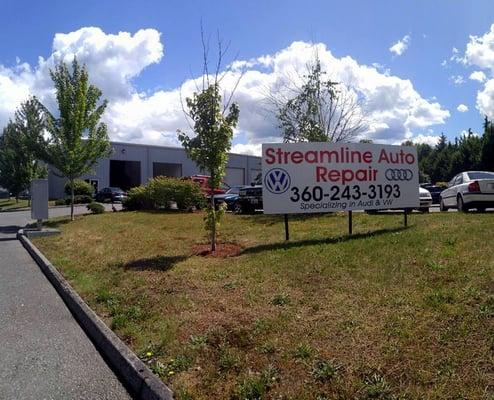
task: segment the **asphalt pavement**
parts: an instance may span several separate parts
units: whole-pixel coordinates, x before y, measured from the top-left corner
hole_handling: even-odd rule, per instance
[[[55,399],[132,399],[125,388],[105,362],[102,357],[68,310],[59,296],[27,252],[16,238],[16,231],[31,221],[29,211],[0,212],[0,390],[0,400]],[[69,208],[50,208],[50,217],[67,215]],[[77,214],[88,212],[85,207],[76,207]]]

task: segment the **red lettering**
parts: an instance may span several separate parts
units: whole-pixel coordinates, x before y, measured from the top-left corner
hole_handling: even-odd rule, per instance
[[[304,160],[304,156],[302,152],[298,151],[294,151],[291,156],[291,158],[292,162],[296,164],[300,164]]]
[[[275,161],[274,153],[274,149],[272,148],[267,148],[266,151],[266,163],[269,164],[273,164]]]
[[[316,181],[319,182],[327,182],[326,178],[327,168],[319,166],[317,167],[316,168]]]
[[[332,182],[336,182],[340,180],[340,171],[336,170],[331,170],[328,175],[330,181]]]
[[[371,163],[373,159],[372,154],[372,152],[368,151],[366,151],[362,154],[362,158],[365,163]]]

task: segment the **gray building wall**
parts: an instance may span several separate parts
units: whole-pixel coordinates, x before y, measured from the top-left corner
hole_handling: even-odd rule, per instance
[[[97,180],[99,189],[110,186],[110,160],[131,161],[140,161],[141,177],[140,183],[143,184],[153,177],[153,162],[181,164],[182,168],[182,176],[188,176],[202,173],[193,161],[188,158],[183,148],[145,145],[137,144],[112,142],[113,151],[110,157],[101,159],[94,167],[94,173],[81,176],[81,179]],[[253,156],[236,154],[231,153],[228,158],[225,182],[231,184],[250,184],[252,181],[261,170],[261,158]],[[50,168],[49,179],[49,194],[51,199],[64,198],[64,187],[67,180],[56,175],[56,171]]]

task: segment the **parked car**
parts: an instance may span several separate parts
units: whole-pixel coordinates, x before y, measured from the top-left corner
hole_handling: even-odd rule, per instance
[[[235,206],[238,199],[240,190],[245,186],[232,186],[223,194],[215,194],[214,197],[215,204],[216,206],[222,203],[226,203],[227,209],[228,210],[233,211],[235,210]]]
[[[258,209],[263,209],[262,185],[255,185],[253,186],[247,186],[240,189],[238,198],[235,207],[235,211],[242,213],[251,213]]]
[[[441,192],[446,188],[439,186],[435,185],[431,183],[424,183],[419,185],[421,186],[421,187],[428,190],[430,193],[432,197],[432,203],[435,204],[439,204],[440,202],[440,196]]]
[[[455,208],[459,211],[467,211],[474,208],[483,213],[487,207],[494,207],[494,172],[482,171],[468,171],[457,174],[448,184],[448,187],[441,193],[440,210],[445,212],[450,208]]]
[[[191,180],[194,182],[198,183],[200,186],[201,190],[205,196],[209,198],[210,194],[209,181],[210,176],[204,175],[193,175],[191,176],[182,178],[182,179],[187,180]],[[220,188],[215,189],[214,191],[214,195],[220,194],[224,194],[229,188],[228,184],[222,183]]]
[[[103,202],[107,201],[114,202],[122,202],[127,196],[126,192],[124,192],[121,188],[115,187],[106,187],[99,191],[95,196],[95,200],[98,202]]]
[[[420,206],[418,210],[422,212],[429,212],[429,208],[432,206],[433,202],[433,198],[431,193],[429,190],[422,187],[419,187],[419,194]]]
[[[0,188],[0,199],[10,199],[10,194],[8,190],[1,187]]]

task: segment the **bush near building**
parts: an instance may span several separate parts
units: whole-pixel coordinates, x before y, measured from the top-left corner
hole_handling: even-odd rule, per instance
[[[191,181],[159,176],[152,179],[146,184],[132,189],[128,192],[128,196],[123,202],[123,207],[127,210],[163,210],[170,209],[172,204],[176,203],[178,209],[186,210],[193,207],[198,208],[202,208],[205,203],[205,199],[198,184]]]
[[[101,214],[105,212],[105,207],[101,204],[97,202],[92,202],[87,205],[87,209],[93,213],[94,214]]]
[[[74,195],[77,196],[87,196],[91,197],[94,193],[94,189],[92,185],[91,184],[80,179],[76,179],[74,182]],[[70,182],[67,182],[65,186],[64,191],[67,196],[71,196],[71,189]],[[75,203],[77,203],[76,200]]]

